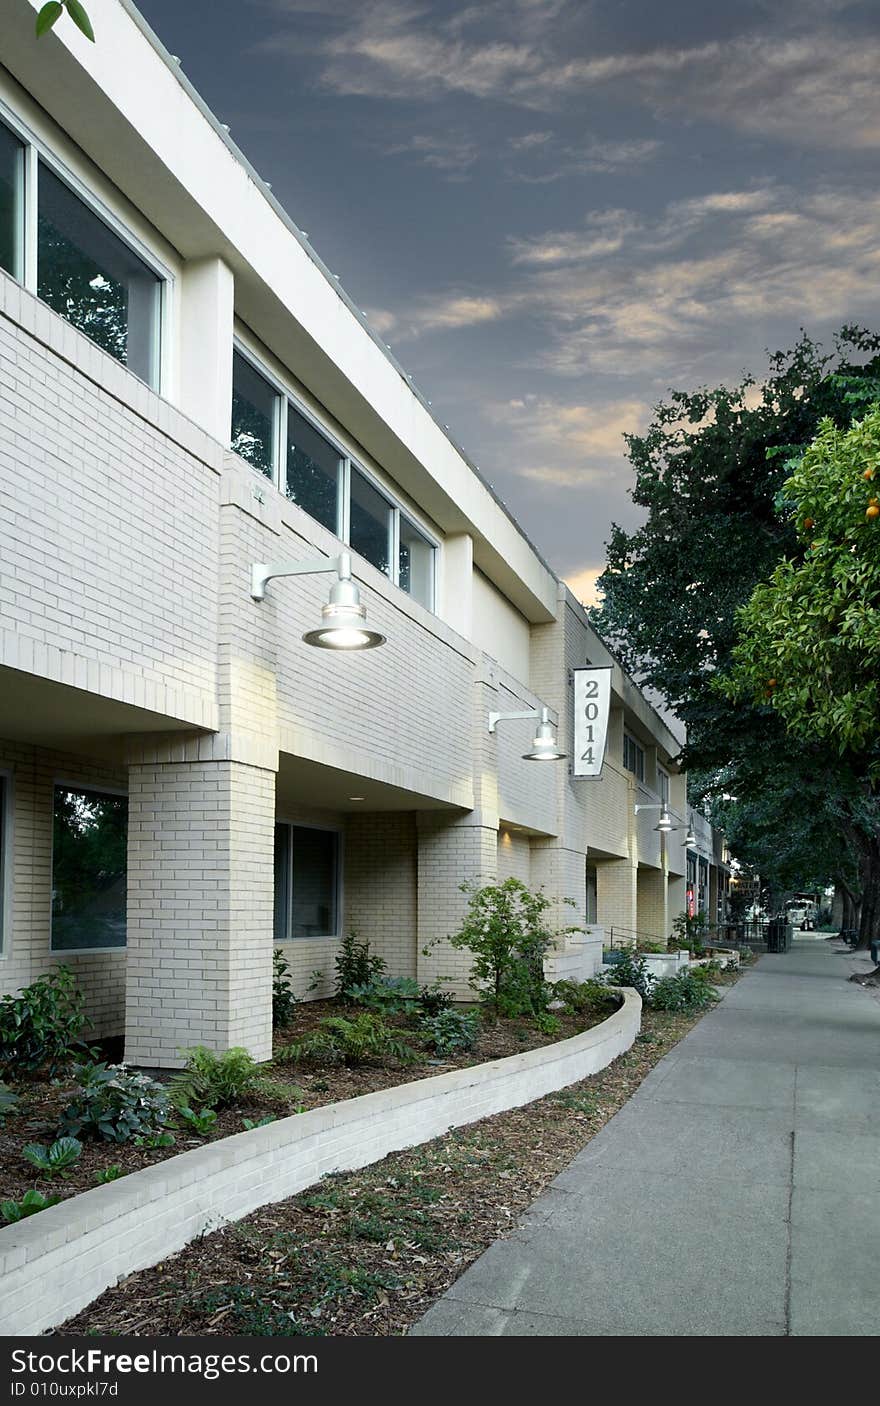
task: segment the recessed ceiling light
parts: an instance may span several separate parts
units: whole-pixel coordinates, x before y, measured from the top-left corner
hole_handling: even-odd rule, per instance
[[[351,801],[364,801],[366,798],[363,796],[350,796],[349,799]]]

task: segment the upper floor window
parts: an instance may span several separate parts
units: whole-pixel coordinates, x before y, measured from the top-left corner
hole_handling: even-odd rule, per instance
[[[237,352],[233,353],[233,386],[231,448],[271,479],[274,473],[277,408],[277,396],[273,386],[263,378],[249,362]]]
[[[64,178],[41,156],[32,166],[28,158],[29,142],[25,133],[20,137],[0,122],[0,265],[85,335],[153,388],[158,388],[160,364],[160,327],[163,278],[133,247],[135,243],[113,229],[112,216],[105,217]]]
[[[661,801],[664,806],[668,807],[670,796],[670,786],[669,775],[658,765],[656,774],[657,776],[657,790]]]
[[[38,183],[37,295],[99,346],[151,386],[157,386],[161,279],[121,238],[60,179],[40,161]]]
[[[340,535],[339,512],[344,464],[343,456],[291,405],[287,405],[287,413],[285,493],[287,497],[336,535]]]
[[[639,781],[644,781],[645,773],[645,756],[643,748],[628,734],[624,732],[623,745],[623,763],[625,768],[634,774]]]
[[[230,447],[279,486],[288,498],[355,550],[419,603],[433,610],[436,546],[391,498],[291,402],[281,386],[271,380],[241,350],[234,350]]]
[[[0,123],[0,267],[20,281],[23,276],[24,236],[24,165],[25,145]]]

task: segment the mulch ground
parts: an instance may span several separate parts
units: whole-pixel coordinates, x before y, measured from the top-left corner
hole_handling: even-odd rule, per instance
[[[275,1095],[248,1100],[218,1111],[217,1123],[209,1136],[197,1136],[184,1126],[175,1129],[172,1147],[148,1148],[84,1139],[81,1158],[62,1178],[42,1179],[22,1157],[22,1147],[29,1143],[50,1144],[58,1135],[58,1118],[76,1089],[69,1080],[8,1082],[21,1100],[19,1110],[0,1127],[0,1200],[19,1200],[32,1186],[63,1199],[98,1185],[98,1174],[115,1165],[123,1175],[148,1167],[177,1154],[244,1130],[244,1119],[257,1120],[270,1114],[280,1118],[333,1102],[529,1050],[576,1035],[607,1017],[607,1010],[584,1016],[560,1016],[560,1030],[553,1036],[543,1035],[527,1021],[511,1020],[484,1023],[475,1049],[438,1059],[424,1054],[413,1064],[389,1063],[354,1067],[276,1062],[266,1073],[281,1088]],[[300,1003],[290,1024],[273,1035],[275,1050],[303,1038],[325,1015],[357,1013],[330,1000]],[[400,1026],[404,1039],[408,1033],[401,1019],[388,1022]]]
[[[205,1236],[162,1264],[128,1277],[56,1331],[58,1335],[401,1336],[491,1243],[510,1232],[517,1218],[629,1098],[653,1066],[692,1028],[698,1018],[645,1010],[642,1031],[633,1047],[602,1072],[524,1107],[483,1120],[358,1171],[331,1176],[304,1193],[254,1212],[242,1221]]]

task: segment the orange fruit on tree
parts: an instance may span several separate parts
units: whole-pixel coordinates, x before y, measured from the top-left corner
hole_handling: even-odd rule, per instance
[[[814,520],[810,517],[804,518],[803,526],[804,530],[809,530],[815,525]]]
[[[863,473],[863,478],[866,480],[870,480],[874,478],[875,474],[875,467],[868,467]]]
[[[776,687],[777,682],[775,678],[768,679],[767,685],[768,689],[772,689]]]
[[[865,515],[867,519],[872,520],[880,517],[880,506],[876,505],[872,505],[867,508]]]

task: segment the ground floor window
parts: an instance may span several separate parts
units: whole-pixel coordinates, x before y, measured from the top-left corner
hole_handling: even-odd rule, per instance
[[[126,941],[126,863],[128,806],[125,796],[57,785],[54,792],[52,870],[51,946],[54,951],[123,947]]]
[[[8,782],[6,776],[0,775],[0,953],[5,952],[5,933],[7,878],[10,860],[7,854],[9,842],[9,820],[8,816],[9,796]]]
[[[337,831],[280,823],[275,826],[275,941],[284,941],[300,938],[338,936],[340,875],[340,838]]]
[[[595,865],[587,863],[586,868],[586,924],[594,924],[598,922],[597,881],[597,870]]]

